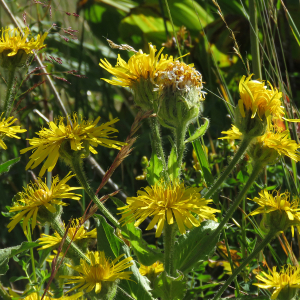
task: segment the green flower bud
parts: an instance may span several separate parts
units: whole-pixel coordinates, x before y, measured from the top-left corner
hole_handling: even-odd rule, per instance
[[[181,127],[185,127],[196,118],[197,118],[200,112],[201,101],[203,101],[205,92],[201,91],[203,87],[202,82],[202,75],[191,66],[193,65],[187,65],[178,61],[171,63],[169,63],[165,70],[159,71],[157,80],[159,95],[157,116],[162,126],[173,129]]]

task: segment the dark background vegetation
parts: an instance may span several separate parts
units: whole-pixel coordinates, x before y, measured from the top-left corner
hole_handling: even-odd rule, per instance
[[[108,47],[107,38],[118,44],[128,44],[147,53],[149,43],[155,44],[159,50],[164,45],[164,52],[174,56],[178,56],[171,25],[164,2],[159,0],[116,0],[46,1],[42,4],[27,0],[6,1],[20,23],[25,21],[34,33],[49,31],[46,41],[47,47],[41,51],[40,55],[48,72],[52,74],[57,88],[69,113],[76,112],[87,118],[95,119],[99,115],[103,123],[116,117],[121,120],[115,125],[119,131],[118,140],[125,141],[137,111],[130,90],[109,85],[100,78],[111,76],[98,66],[100,58],[107,58],[114,66],[118,53],[126,60],[133,54]],[[248,1],[234,1],[222,0],[218,1],[229,30],[217,12],[217,8],[213,1],[168,0],[182,53],[191,53],[183,59],[188,63],[194,63],[196,69],[202,73],[207,95],[204,103],[202,115],[211,119],[210,127],[204,138],[213,175],[218,174],[235,150],[235,144],[218,140],[222,131],[230,129],[231,119],[227,106],[236,105],[238,98],[238,83],[242,75],[247,75],[247,68],[252,73],[250,42],[250,27],[248,19]],[[266,53],[262,55],[263,77],[278,87],[278,81],[271,67],[274,63],[274,56],[276,53],[283,80],[289,92],[289,99],[284,99],[285,103],[293,102],[297,105],[300,100],[299,86],[300,82],[300,57],[299,46],[290,28],[280,1],[259,1],[259,25],[261,46]],[[10,139],[5,140],[10,150],[0,152],[2,162],[19,156],[19,150],[26,147],[25,137],[31,139],[40,127],[48,124],[32,110],[37,109],[50,120],[62,115],[56,100],[48,86],[44,83],[26,95],[14,112],[28,132],[22,135],[22,140]],[[137,190],[147,185],[146,181],[137,181],[135,177],[142,174],[141,160],[143,156],[151,157],[150,131],[147,122],[143,123],[133,152],[113,175],[112,179],[126,195],[134,196]],[[0,211],[7,211],[6,206],[11,205],[12,198],[32,179],[30,173],[25,171],[29,154],[21,156],[21,162],[0,178]],[[288,168],[283,161],[267,168],[257,181],[249,197],[255,196],[260,189],[267,186],[283,190],[287,188],[298,193],[298,179],[289,175]],[[228,180],[222,194],[229,198],[220,198],[226,207],[237,193],[251,171],[247,155]],[[204,266],[192,274],[198,279],[190,285],[196,288],[190,299],[197,299],[197,295],[209,297],[211,289],[199,290],[200,283],[213,284],[219,277],[224,275],[222,267],[214,268]],[[24,241],[24,233],[19,225],[9,234],[6,229],[9,219],[1,215],[0,248],[17,245]],[[186,183],[192,185],[201,184],[201,172],[195,170],[191,147],[185,153],[186,170],[184,177]],[[239,238],[241,214],[237,211],[236,221],[228,231],[229,242],[233,250],[241,251],[241,244]],[[98,153],[94,157],[103,170],[107,170],[117,154],[114,150],[98,147]],[[297,0],[284,1],[295,23],[300,29],[300,6]],[[80,208],[77,203],[70,203],[63,216],[67,222],[71,216],[80,217],[84,207]],[[86,171],[92,185],[95,190],[101,181],[101,177],[90,164],[86,163]],[[44,75],[33,75],[18,90],[19,95],[44,79]],[[22,272],[17,262],[11,262],[13,266],[2,280],[5,286],[9,286],[9,278]],[[0,5],[0,27],[12,26],[9,18]],[[0,100],[5,96],[5,72],[0,69]],[[52,175],[59,174],[61,178],[67,174],[68,170],[62,163],[58,163]],[[283,262],[287,262],[287,257],[278,242],[273,247]],[[264,30],[269,23],[272,36],[268,38],[274,41],[274,55]],[[229,31],[233,32],[244,62],[233,52],[234,39]],[[169,131],[162,130],[166,149],[170,148],[168,140]],[[248,226],[247,235],[250,243],[254,237],[252,226]],[[155,244],[161,242],[155,240],[153,235],[146,235],[145,239]],[[18,78],[26,78],[26,68],[18,71]],[[43,231],[37,228],[32,236],[35,241]],[[292,132],[293,139],[298,139],[298,130],[296,126]],[[20,289],[24,288],[23,282],[19,281],[13,286]],[[67,72],[74,70],[85,78],[77,77]],[[108,184],[102,192],[107,193],[114,191]],[[246,213],[253,205],[249,200],[245,205]],[[27,73],[37,66],[34,60]],[[74,178],[69,185],[78,185]],[[78,32],[68,33],[69,28]],[[271,265],[271,256],[266,258]],[[40,166],[33,171],[36,175]],[[55,76],[65,78],[65,82]],[[299,247],[294,247],[296,254]]]

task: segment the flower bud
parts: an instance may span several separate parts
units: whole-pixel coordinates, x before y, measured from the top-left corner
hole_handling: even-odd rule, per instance
[[[281,104],[282,93],[277,91],[277,88],[273,89],[272,85],[269,83],[270,90],[268,89],[264,82],[260,80],[251,80],[252,74],[246,78],[244,75],[240,81],[239,86],[240,99],[235,114],[235,125],[241,133],[250,137],[262,136],[265,132],[267,127],[267,119],[270,115],[274,118],[281,118],[284,114],[284,110]]]
[[[174,61],[173,63],[169,63],[164,71],[159,71],[157,80],[159,95],[157,116],[162,126],[173,129],[180,127],[185,127],[196,118],[197,118],[200,112],[200,107],[201,103],[204,99],[205,92],[201,91],[203,87],[202,82],[202,75],[191,66],[193,65],[187,65],[178,61]]]
[[[1,53],[0,54],[0,66],[7,69],[13,69],[17,67],[22,67],[25,65],[30,54],[27,54],[24,50],[20,49],[19,49],[17,53],[13,56],[9,56],[10,50],[5,50]]]

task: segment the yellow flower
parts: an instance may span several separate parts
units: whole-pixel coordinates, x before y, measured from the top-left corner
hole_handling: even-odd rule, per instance
[[[293,225],[300,225],[300,209],[299,202],[300,202],[298,197],[294,197],[290,201],[290,193],[286,191],[287,192],[279,194],[279,191],[275,192],[275,196],[271,194],[266,190],[262,190],[259,194],[260,197],[255,197],[252,201],[256,202],[260,207],[253,211],[248,215],[266,214],[273,213],[273,217],[271,214],[271,219],[267,220],[271,224],[266,224],[273,227],[275,226],[280,227],[283,231],[287,226],[292,226],[292,234],[294,231]]]
[[[4,67],[9,67],[13,65],[16,66],[21,66],[25,63],[28,56],[31,52],[32,54],[34,50],[37,50],[46,46],[43,44],[46,37],[48,33],[44,33],[41,37],[40,33],[36,38],[28,38],[31,32],[26,26],[23,30],[24,37],[18,28],[11,29],[9,28],[3,28],[0,30],[2,33],[0,39],[0,64]],[[26,39],[29,39],[27,42]]]
[[[207,206],[208,203],[213,201],[210,199],[206,200],[202,198],[199,192],[202,189],[193,187],[185,188],[183,183],[176,183],[167,185],[162,182],[161,183],[157,183],[153,186],[145,188],[145,191],[137,191],[137,197],[127,197],[126,201],[128,205],[117,209],[122,210],[123,217],[119,221],[124,221],[124,225],[137,219],[134,226],[138,226],[148,217],[154,216],[146,230],[151,230],[157,223],[156,237],[160,236],[164,227],[165,220],[170,224],[177,222],[180,233],[185,235],[186,231],[185,227],[192,228],[193,226],[198,227],[204,219],[209,219],[216,220],[214,213],[220,211]],[[198,220],[193,214],[198,215]]]
[[[247,77],[243,76],[239,83],[239,87],[240,99],[238,105],[241,114],[245,119],[247,111],[251,114],[251,118],[254,118],[257,114],[259,117],[261,119],[270,115],[276,118],[281,118],[284,114],[284,109],[281,104],[282,93],[273,88],[269,81],[270,90],[265,85],[264,81],[256,80],[250,80],[253,74]]]
[[[30,160],[26,166],[26,170],[30,168],[34,168],[41,164],[43,160],[47,158],[43,166],[40,171],[39,176],[43,175],[48,168],[49,173],[55,166],[60,155],[60,149],[63,142],[66,142],[68,147],[73,151],[91,151],[94,155],[98,152],[92,147],[96,147],[99,145],[110,148],[120,149],[120,146],[126,145],[126,143],[112,140],[110,135],[113,133],[118,132],[118,130],[110,126],[118,121],[117,119],[104,123],[97,127],[96,126],[100,119],[100,116],[94,121],[86,121],[82,119],[78,120],[77,116],[74,112],[72,120],[74,126],[72,127],[68,119],[66,121],[67,125],[64,124],[65,118],[61,117],[54,122],[49,122],[49,128],[42,128],[37,134],[38,138],[29,139],[29,143],[31,146],[20,151],[21,154],[33,149],[36,149],[30,157]]]
[[[150,266],[145,266],[141,264],[139,270],[139,271],[142,276],[146,276],[152,278],[150,277],[156,276],[165,270],[163,264],[158,261],[156,262]]]
[[[83,294],[84,293],[80,292],[70,296],[63,296],[59,298],[55,298],[47,296],[46,296],[42,299],[47,300],[75,300],[82,296]],[[32,293],[24,298],[20,298],[20,299],[29,300],[40,300],[41,298],[41,294],[38,298],[38,294],[36,293]]]
[[[81,219],[76,219],[72,220],[71,225],[68,230],[68,235],[74,242],[82,239],[95,238],[97,237],[97,233],[96,229],[94,229],[89,232],[84,228],[84,224],[82,224],[76,232],[76,230],[80,224]],[[41,250],[55,246],[59,245],[62,239],[59,234],[56,231],[53,236],[42,234],[42,236],[39,240],[39,243],[44,246],[36,250]],[[64,224],[64,228],[65,230],[65,226]]]
[[[94,252],[89,252],[87,255],[91,262],[90,266],[85,260],[81,259],[80,265],[74,267],[70,265],[66,265],[76,271],[81,275],[75,276],[59,276],[62,278],[68,279],[68,284],[75,284],[77,285],[68,291],[69,292],[79,288],[79,291],[82,291],[86,289],[86,293],[90,292],[94,289],[97,294],[100,293],[102,286],[107,282],[113,282],[119,279],[124,279],[129,280],[132,273],[131,271],[121,272],[125,269],[133,265],[132,261],[132,257],[126,258],[118,263],[117,262],[124,254],[118,257],[112,261],[108,258],[106,258],[103,251],[98,251]]]
[[[79,189],[83,189],[80,187],[71,187],[65,183],[75,175],[70,175],[70,171],[65,178],[60,181],[58,176],[54,177],[50,189],[47,187],[46,180],[43,183],[42,179],[38,178],[36,183],[30,183],[24,190],[18,194],[19,198],[15,204],[11,207],[9,212],[19,212],[11,218],[12,221],[7,225],[9,233],[22,219],[26,216],[23,221],[23,229],[26,234],[28,227],[28,221],[32,216],[32,230],[36,227],[37,215],[40,208],[44,207],[52,213],[55,213],[56,211],[55,205],[67,206],[68,204],[64,203],[62,199],[80,200],[81,195],[70,192]]]
[[[135,103],[144,110],[150,110],[156,108],[154,101],[157,100],[157,92],[155,91],[156,83],[156,78],[158,71],[163,70],[169,63],[173,61],[173,57],[161,54],[163,48],[156,54],[157,48],[150,43],[149,46],[150,53],[146,54],[141,50],[129,58],[128,63],[122,59],[119,54],[116,66],[114,68],[106,59],[101,61],[99,65],[110,73],[115,76],[112,80],[101,78],[111,84],[125,87],[129,87],[133,90]]]
[[[257,275],[256,278],[264,283],[256,283],[252,284],[264,289],[274,288],[273,295],[272,293],[271,299],[273,300],[280,296],[280,299],[284,299],[288,300],[292,298],[284,296],[283,293],[287,292],[291,296],[291,290],[297,291],[300,287],[300,268],[297,266],[293,266],[289,265],[285,268],[283,267],[280,272],[276,272],[276,267],[273,267],[273,271],[269,271],[269,274],[262,272],[262,275]]]
[[[269,129],[265,134],[254,139],[250,146],[249,151],[250,156],[255,160],[265,160],[266,164],[276,160],[279,155],[284,155],[289,157],[297,162],[300,161],[300,155],[298,151],[300,147],[295,141],[290,139],[288,130],[281,132],[276,132],[275,127],[269,124]],[[222,131],[222,133],[227,135],[226,137],[222,137],[219,139],[241,139],[243,135],[236,126],[232,125],[232,129],[226,131]]]
[[[268,132],[262,136],[257,138],[258,142],[259,143],[265,147],[269,148],[270,149],[276,150],[279,155],[284,155],[289,157],[295,161],[297,162],[300,161],[300,156],[297,150],[298,149],[300,148],[300,147],[295,141],[290,139],[288,130],[287,130],[283,132]]]
[[[231,130],[225,131],[220,132],[227,135],[227,136],[219,138],[220,139],[241,139],[243,135],[242,134],[236,126],[232,125],[232,128],[230,129]]]
[[[156,51],[157,51],[156,47],[149,43],[150,54],[146,54],[141,50],[130,57],[128,63],[124,60],[118,55],[117,63],[115,67],[114,67],[106,60],[101,59],[99,65],[114,76],[113,80],[101,78],[112,85],[116,85],[133,88],[142,79],[149,80],[154,83],[155,78],[158,71],[164,68],[166,64],[173,61],[173,57],[168,58],[167,55],[161,55],[163,48],[155,55]],[[161,56],[160,61],[159,58],[160,54]]]
[[[6,144],[3,142],[3,138],[6,136],[12,138],[20,139],[21,138],[16,135],[18,133],[22,133],[28,131],[25,129],[19,129],[22,127],[18,126],[10,126],[17,121],[17,118],[15,118],[12,116],[6,119],[5,118],[4,116],[2,119],[2,117],[4,113],[2,113],[0,117],[0,147],[6,150],[7,148]]]

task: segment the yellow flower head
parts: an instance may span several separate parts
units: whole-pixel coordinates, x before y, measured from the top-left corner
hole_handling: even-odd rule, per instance
[[[21,138],[16,135],[18,133],[22,133],[28,131],[25,129],[21,129],[21,127],[19,126],[10,126],[17,121],[17,118],[12,117],[12,116],[6,119],[4,118],[6,117],[2,117],[4,113],[2,113],[0,117],[0,147],[6,150],[7,148],[6,144],[3,142],[3,138],[6,136],[12,138],[20,139]]]
[[[97,127],[96,126],[100,119],[100,116],[94,121],[86,121],[81,117],[79,121],[77,116],[74,112],[72,120],[73,128],[67,118],[65,125],[65,118],[61,117],[57,120],[53,122],[49,122],[49,128],[42,128],[37,134],[38,138],[29,139],[29,143],[31,146],[20,151],[21,155],[22,154],[30,150],[36,149],[30,157],[30,160],[26,166],[26,170],[30,168],[34,168],[41,164],[43,160],[47,158],[40,171],[39,176],[43,175],[47,169],[50,173],[55,166],[60,155],[60,149],[63,142],[67,143],[66,146],[72,151],[82,151],[82,155],[87,155],[90,150],[94,155],[98,152],[92,147],[96,147],[99,145],[110,148],[120,149],[120,146],[126,145],[126,143],[113,140],[111,134],[119,131],[118,130],[110,126],[118,121],[117,119],[104,123]]]
[[[289,265],[285,268],[283,267],[280,272],[276,272],[276,267],[273,267],[272,272],[270,269],[269,274],[263,272],[255,277],[264,283],[256,283],[252,284],[264,289],[274,288],[273,295],[272,293],[271,299],[273,300],[279,298],[288,300],[292,298],[284,296],[286,291],[290,296],[293,289],[295,294],[300,287],[300,270],[299,266],[293,266]]]
[[[183,183],[176,183],[167,185],[162,182],[161,183],[157,183],[153,186],[145,188],[145,191],[137,191],[137,197],[127,197],[126,201],[128,205],[118,209],[123,210],[123,215],[120,221],[124,221],[124,224],[129,223],[136,219],[135,226],[138,226],[148,217],[154,216],[146,230],[151,230],[157,223],[156,237],[160,236],[164,227],[165,220],[170,224],[177,222],[180,233],[185,235],[186,231],[186,228],[198,227],[204,219],[209,219],[216,220],[214,213],[220,211],[206,205],[212,201],[212,199],[206,200],[200,196],[200,188],[188,187],[190,188],[185,188]],[[198,215],[198,220],[193,214]]]
[[[38,50],[46,46],[43,44],[46,37],[48,33],[44,33],[41,37],[40,33],[36,38],[28,38],[31,32],[26,26],[23,30],[24,36],[18,28],[11,29],[9,28],[1,28],[0,44],[0,64],[4,67],[8,67],[13,65],[16,66],[21,66],[25,63],[27,58],[30,53],[33,53],[34,50]]]
[[[271,214],[270,222],[269,226],[273,226],[282,227],[282,231],[288,226],[292,226],[292,232],[294,232],[293,225],[300,225],[300,213],[299,198],[295,197],[290,201],[290,193],[286,191],[285,193],[280,193],[275,191],[275,195],[271,194],[266,190],[262,190],[259,194],[260,197],[255,197],[252,201],[256,202],[260,207],[253,211],[248,215],[267,214]]]
[[[157,276],[158,275],[165,270],[163,264],[158,261],[156,262],[150,266],[145,266],[141,264],[139,270],[140,274],[143,276],[147,276],[148,278],[152,278]]]
[[[81,225],[77,231],[77,229],[80,224],[81,219],[73,219],[70,226],[68,230],[68,235],[73,242],[75,242],[82,239],[90,239],[95,238],[97,237],[97,233],[96,229],[94,229],[89,232],[85,229],[84,224]],[[42,234],[42,236],[39,240],[39,243],[43,246],[37,250],[42,250],[48,248],[59,245],[62,239],[56,231],[53,236]],[[65,223],[64,225],[64,230],[65,228]]]
[[[59,298],[55,298],[47,296],[44,296],[43,300],[76,300],[84,294],[81,292],[80,292],[70,296],[63,296]],[[24,298],[20,298],[20,299],[29,300],[40,300],[41,298],[41,294],[38,298],[38,294],[36,293],[32,293]]]
[[[289,157],[295,161],[297,162],[300,161],[300,156],[297,150],[300,146],[295,141],[290,139],[288,130],[287,130],[283,132],[273,132],[271,131],[267,132],[262,136],[257,138],[257,141],[262,147],[274,150],[279,154],[277,155],[284,155]]]
[[[249,154],[253,159],[255,161],[259,160],[267,164],[273,162],[275,162],[278,156],[284,155],[289,157],[297,162],[300,161],[300,155],[298,151],[300,147],[295,141],[290,139],[289,132],[288,130],[282,132],[276,131],[274,126],[270,125],[268,131],[263,135],[256,138],[255,139],[250,146],[249,150]],[[232,125],[232,129],[226,131],[222,131],[222,133],[228,135],[219,139],[242,139],[243,135],[236,126]]]
[[[158,71],[164,68],[166,64],[173,61],[173,57],[168,58],[167,55],[162,55],[163,48],[155,55],[156,51],[157,51],[156,47],[149,43],[149,48],[150,52],[148,55],[141,50],[130,57],[128,63],[125,61],[118,55],[117,63],[114,68],[106,59],[101,59],[99,65],[103,68],[110,73],[115,76],[112,80],[107,79],[101,78],[110,84],[133,88],[142,79],[149,80],[154,83],[155,78]],[[161,58],[159,60],[160,54]]]
[[[156,85],[155,81],[158,71],[163,70],[168,63],[173,61],[173,57],[161,54],[163,50],[163,48],[156,54],[157,48],[150,43],[149,46],[150,53],[147,54],[140,50],[129,58],[128,63],[118,55],[117,65],[114,68],[106,59],[101,61],[99,65],[110,73],[115,76],[112,80],[101,78],[111,84],[126,87],[130,87],[134,93],[134,99],[137,105],[141,107],[144,110],[149,110],[153,109],[153,103],[157,96],[157,92],[154,90]]]
[[[284,109],[281,104],[282,93],[273,88],[269,81],[270,90],[265,85],[264,81],[256,80],[251,80],[253,74],[247,77],[243,76],[239,83],[239,87],[240,99],[238,105],[242,117],[246,118],[246,113],[250,113],[253,119],[257,114],[260,119],[270,116],[277,118],[281,118],[284,114]]]
[[[44,182],[39,177],[36,183],[30,183],[24,190],[18,194],[19,198],[15,204],[11,207],[9,212],[19,212],[11,218],[12,221],[7,225],[9,233],[25,216],[23,223],[23,229],[26,234],[28,227],[28,221],[32,216],[32,230],[36,227],[37,215],[40,208],[44,207],[52,213],[55,213],[56,211],[55,205],[67,206],[68,204],[64,203],[62,199],[80,200],[81,195],[70,192],[74,190],[81,189],[83,188],[79,187],[71,187],[65,183],[75,175],[70,175],[70,171],[67,176],[60,181],[58,176],[54,177],[50,190],[47,186],[46,181]]]
[[[68,279],[68,284],[75,284],[77,285],[68,291],[69,292],[79,288],[79,291],[82,291],[86,289],[86,293],[90,292],[94,289],[97,294],[100,293],[102,286],[106,282],[113,282],[119,279],[124,279],[129,280],[132,273],[131,271],[122,272],[123,270],[128,268],[133,265],[132,260],[132,256],[124,259],[118,263],[117,262],[124,254],[120,256],[113,260],[113,261],[106,257],[103,251],[98,251],[94,252],[89,252],[87,256],[91,262],[90,266],[85,260],[81,259],[80,265],[74,267],[70,265],[66,265],[79,273],[79,276],[59,276],[62,278]]]
[[[220,133],[224,134],[228,135],[227,136],[219,138],[220,139],[233,139],[231,140],[237,139],[241,139],[243,135],[242,134],[239,130],[235,125],[234,126],[233,124],[231,129],[227,131],[223,131]]]

